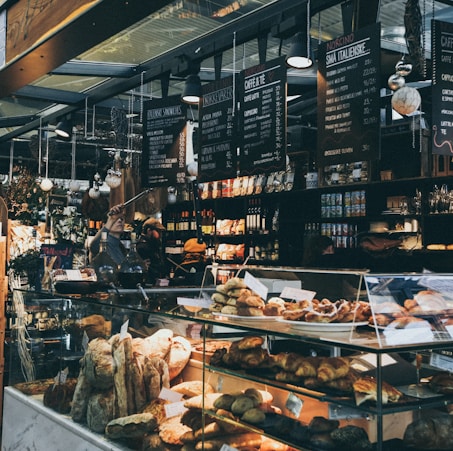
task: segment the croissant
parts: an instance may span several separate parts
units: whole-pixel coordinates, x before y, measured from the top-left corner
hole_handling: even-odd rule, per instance
[[[299,360],[299,364],[295,372],[296,375],[300,377],[316,377],[318,373],[318,366],[321,359],[314,357],[306,357]]]
[[[317,371],[317,377],[319,381],[324,382],[330,381],[344,377],[348,374],[349,370],[349,359],[342,357],[327,357],[322,359]]]
[[[263,337],[259,336],[248,336],[243,338],[237,342],[237,349],[241,350],[247,350],[260,347],[263,345],[264,341]]]

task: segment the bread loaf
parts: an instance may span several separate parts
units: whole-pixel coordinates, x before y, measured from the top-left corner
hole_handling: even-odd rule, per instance
[[[128,401],[126,379],[126,358],[124,346],[125,341],[131,340],[130,335],[122,339],[121,340],[118,333],[112,341],[114,368],[114,378],[115,402],[114,417],[116,418],[128,416]]]
[[[113,420],[108,423],[105,429],[106,436],[113,439],[127,438],[126,439],[143,437],[147,433],[151,432],[156,428],[157,424],[156,420],[152,414],[148,413],[140,413],[122,417]]]
[[[81,423],[85,422],[88,402],[91,392],[91,386],[83,371],[83,368],[81,368],[79,374],[73,397],[70,415],[73,421]]]
[[[69,413],[71,409],[71,403],[74,393],[77,380],[72,378],[66,380],[65,383],[58,384],[54,384],[48,387],[44,393],[43,402],[44,405],[60,413]]]
[[[405,446],[421,450],[449,450],[453,449],[453,435],[451,431],[453,427],[453,417],[446,415],[430,418],[425,418],[417,420],[408,425],[405,431],[403,439]]]
[[[150,336],[146,338],[140,342],[140,351],[138,348],[134,351],[141,352],[144,356],[154,357],[158,357],[162,359],[166,359],[170,351],[172,345],[173,333],[170,329],[160,329]]]
[[[81,363],[84,370],[84,373],[87,379],[92,386],[103,390],[111,388],[113,385],[113,362],[112,347],[110,342],[103,338],[96,338],[89,342],[87,349]]]
[[[104,433],[106,426],[113,418],[114,396],[113,387],[109,390],[93,394],[89,399],[87,409],[87,424],[90,430],[99,433]]]
[[[189,362],[192,350],[190,342],[185,338],[181,336],[175,336],[172,340],[172,344],[170,349],[168,361],[169,378],[172,380],[178,376]]]

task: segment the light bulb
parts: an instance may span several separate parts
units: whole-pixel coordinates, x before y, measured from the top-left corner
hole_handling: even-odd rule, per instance
[[[192,162],[190,162],[187,166],[187,170],[189,174],[189,175],[193,176],[197,176],[198,174],[198,166],[196,162],[194,161]]]
[[[171,204],[175,204],[177,200],[177,197],[175,193],[168,193],[168,203]]]
[[[53,182],[49,178],[45,178],[41,181],[40,186],[40,187],[43,191],[47,192],[50,191],[53,187]]]
[[[69,190],[74,193],[79,191],[80,189],[80,185],[79,181],[75,180],[71,180],[70,184],[69,185]]]
[[[109,169],[105,178],[105,181],[108,186],[112,189],[114,189],[120,186],[121,182],[121,172],[113,170],[114,169]]]
[[[93,199],[98,199],[100,196],[100,191],[98,186],[95,181],[93,184],[93,187],[91,187],[88,193],[89,197]]]

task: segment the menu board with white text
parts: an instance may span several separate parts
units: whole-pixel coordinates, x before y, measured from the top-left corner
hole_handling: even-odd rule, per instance
[[[452,70],[453,64],[453,23],[450,23],[433,20],[432,46],[433,64],[432,91],[432,138],[433,142],[432,149],[433,154],[449,155],[453,155],[453,74]]]
[[[203,94],[200,127],[200,136],[201,144],[198,159],[198,180],[202,182],[235,178],[237,174],[237,160],[236,141],[237,135],[235,126],[236,100],[234,94],[235,80],[231,75],[203,86]]]
[[[147,187],[166,185],[172,185],[185,182],[186,172],[186,108],[179,95],[159,99],[154,99],[144,103],[144,119],[142,165],[142,186]]]
[[[285,63],[285,59],[283,57],[243,70],[240,75],[240,102],[239,127],[241,137],[239,146],[240,170],[240,175],[252,175],[260,173],[267,173],[284,169],[286,164],[286,91],[287,69]]]
[[[318,74],[318,152],[317,162],[320,166],[357,161],[379,159],[380,139],[380,24],[370,26],[319,45]]]

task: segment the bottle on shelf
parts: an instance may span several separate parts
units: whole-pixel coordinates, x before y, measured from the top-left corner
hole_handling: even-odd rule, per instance
[[[120,266],[118,273],[118,281],[121,286],[126,289],[137,288],[139,284],[141,285],[145,283],[146,275],[146,265],[144,261],[137,252],[136,243],[137,242],[135,233],[131,233],[131,242],[129,251]]]
[[[117,281],[118,269],[118,265],[111,256],[108,251],[108,245],[107,232],[102,232],[101,236],[99,253],[95,256],[92,262],[92,265],[96,273],[98,283],[101,282],[109,285],[113,283],[114,285]]]

